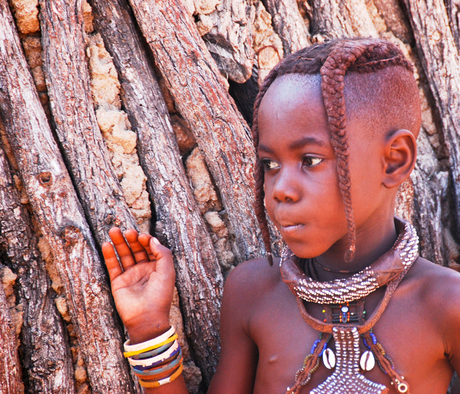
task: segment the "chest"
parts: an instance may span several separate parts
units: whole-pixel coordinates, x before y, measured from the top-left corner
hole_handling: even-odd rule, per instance
[[[254,393],[274,393],[281,394],[286,392],[286,388],[294,385],[296,371],[302,367],[305,357],[311,352],[313,344],[320,338],[320,333],[311,328],[302,318],[295,299],[289,291],[281,287],[277,293],[259,305],[258,310],[251,322],[251,332],[258,348],[259,356]],[[430,325],[422,325],[420,321],[428,317],[429,312],[402,306],[396,294],[372,331],[394,364],[396,370],[410,383],[411,393],[446,393],[452,371],[444,355],[442,340],[438,340]],[[333,374],[334,369],[327,369],[320,358],[318,369],[311,375],[309,383],[302,389],[301,393],[308,393]],[[377,364],[371,371],[364,372],[360,368],[359,373],[364,375],[366,379],[390,388],[389,393],[398,393],[391,385],[390,380]],[[309,313],[321,320],[322,309],[320,306],[309,306]],[[358,341],[360,355],[367,350],[362,337]],[[337,355],[336,343],[331,339],[327,346]],[[378,304],[378,296],[374,302]],[[368,307],[373,307],[372,301]],[[433,388],[427,391],[427,387]]]

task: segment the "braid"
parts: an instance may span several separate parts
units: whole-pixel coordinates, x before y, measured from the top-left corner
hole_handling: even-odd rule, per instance
[[[349,150],[348,141],[348,137],[346,131],[346,113],[344,95],[344,77],[348,67],[352,64],[361,56],[364,51],[364,47],[355,47],[347,48],[347,44],[345,41],[344,45],[337,46],[330,54],[320,71],[322,78],[322,94],[331,134],[331,141],[337,160],[337,169],[339,189],[342,195],[345,208],[348,229],[349,245],[349,250],[346,254],[345,259],[347,262],[352,261],[355,253],[356,235],[356,227],[353,213],[351,195],[351,184],[348,163]]]
[[[387,41],[379,39],[339,39],[302,49],[290,55],[281,61],[269,74],[262,84],[254,105],[253,136],[254,144],[256,151],[259,143],[258,116],[259,106],[266,92],[277,77],[288,74],[320,74],[322,95],[331,134],[331,141],[337,160],[337,169],[339,189],[344,203],[348,229],[349,249],[345,256],[345,262],[353,261],[356,247],[356,228],[353,212],[351,194],[351,182],[348,164],[349,149],[346,128],[346,107],[344,97],[345,74],[349,71],[354,71],[360,73],[369,73],[393,66],[401,66],[413,73],[413,66],[395,45]],[[261,228],[264,243],[271,265],[271,245],[267,219],[264,206],[264,171],[261,163],[257,162],[255,169],[255,212]]]

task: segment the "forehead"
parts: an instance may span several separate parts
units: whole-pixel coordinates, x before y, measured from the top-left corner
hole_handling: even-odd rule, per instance
[[[321,84],[321,75],[310,75],[288,74],[277,78],[271,85],[267,91],[261,103],[259,112],[263,112],[265,110],[272,110],[277,108],[304,102],[307,104],[322,105]]]
[[[258,119],[258,127],[261,141],[267,138],[268,134],[273,137],[277,135],[279,138],[292,137],[295,133],[299,139],[302,133],[313,132],[326,141],[330,141],[330,134],[328,121],[321,93],[321,75],[313,75],[287,74],[276,79],[268,89],[260,105]],[[355,116],[350,116],[350,108],[347,108],[347,122],[346,127],[349,143],[359,149],[366,149],[372,144],[380,143],[381,139],[376,137],[373,126],[362,117],[360,113]]]
[[[288,146],[308,138],[313,138],[324,146],[329,145],[330,137],[326,114],[321,95],[321,81],[319,76],[287,75],[276,79],[266,93],[260,105],[258,118],[259,140],[259,149],[270,146],[279,149],[284,145]]]

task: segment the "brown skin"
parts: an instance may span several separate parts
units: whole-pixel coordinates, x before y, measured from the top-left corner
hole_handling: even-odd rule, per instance
[[[330,142],[326,117],[321,98],[319,77],[289,75],[276,79],[261,103],[259,118],[260,141],[259,156],[266,168],[265,179],[266,207],[271,218],[294,253],[302,258],[315,257],[325,267],[355,271],[365,267],[391,248],[396,238],[393,216],[397,187],[407,178],[415,165],[416,147],[414,133],[403,129],[373,134],[371,139],[365,125],[353,120],[348,123],[353,205],[357,230],[356,258],[346,266],[342,259],[348,247],[347,228],[342,199],[337,184],[336,161]],[[295,298],[281,279],[278,265],[269,266],[265,259],[258,259],[239,265],[230,275],[226,282],[221,317],[222,354],[208,393],[221,394],[281,394],[294,383],[294,376],[319,335],[301,319]],[[412,394],[445,394],[454,369],[460,371],[460,274],[419,258],[399,286],[385,312],[373,330],[398,369],[410,385]],[[164,333],[169,326],[168,316],[174,282],[171,253],[150,236],[129,230],[125,233],[129,248],[118,229],[112,229],[110,235],[123,265],[123,273],[116,259],[113,247],[107,243],[103,248],[117,308],[133,342],[140,342]],[[301,393],[307,393],[332,374],[321,364]],[[187,393],[183,379],[157,389],[148,389],[147,393]],[[389,378],[378,368],[364,374],[368,379],[390,386],[390,393],[396,392],[389,384]],[[366,297],[365,310],[371,314],[383,295],[383,288]],[[321,305],[305,304],[309,313],[321,320],[323,314]],[[347,275],[318,270],[319,280],[329,280]],[[156,299],[156,304],[141,301]]]

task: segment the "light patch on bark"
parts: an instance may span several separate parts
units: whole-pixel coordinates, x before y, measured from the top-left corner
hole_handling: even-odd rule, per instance
[[[221,203],[219,200],[206,165],[203,155],[199,149],[200,148],[195,148],[187,159],[186,162],[186,172],[191,182],[195,198],[195,199],[202,214],[204,214],[208,211],[213,210],[218,211],[222,209]]]
[[[91,33],[94,31],[93,22],[93,18],[92,9],[87,0],[83,0],[82,6],[83,8],[83,21],[84,29],[87,34]]]
[[[261,85],[263,81],[270,71],[284,56],[283,45],[281,39],[275,32],[273,28],[271,15],[267,12],[262,2],[258,1],[253,4],[251,9],[253,48],[256,55],[258,70],[258,84]]]
[[[15,328],[15,332],[18,345],[23,322],[23,309],[22,305],[16,303],[16,297],[14,289],[14,286],[16,282],[17,276],[11,269],[5,266],[0,266],[0,277],[2,281],[2,284],[7,301],[10,313],[11,318]]]
[[[151,213],[149,197],[146,187],[147,179],[140,166],[136,148],[137,139],[136,135],[132,130],[126,113],[121,110],[120,85],[117,72],[111,57],[105,48],[101,37],[97,34],[90,37],[87,51],[91,81],[91,89],[96,109],[97,120],[109,152],[126,201],[142,232],[149,232]]]
[[[39,24],[38,15],[38,0],[11,0],[10,2],[14,16],[16,20],[17,27],[20,32],[24,34],[28,34],[38,32],[40,28]]]
[[[235,257],[231,249],[231,245],[229,241],[229,233],[226,225],[218,213],[222,210],[222,205],[213,184],[203,156],[199,148],[195,148],[186,161],[186,172],[191,182],[195,199],[201,212],[204,216],[210,230],[211,238],[220,264],[223,270],[227,270],[231,268],[234,262]]]

